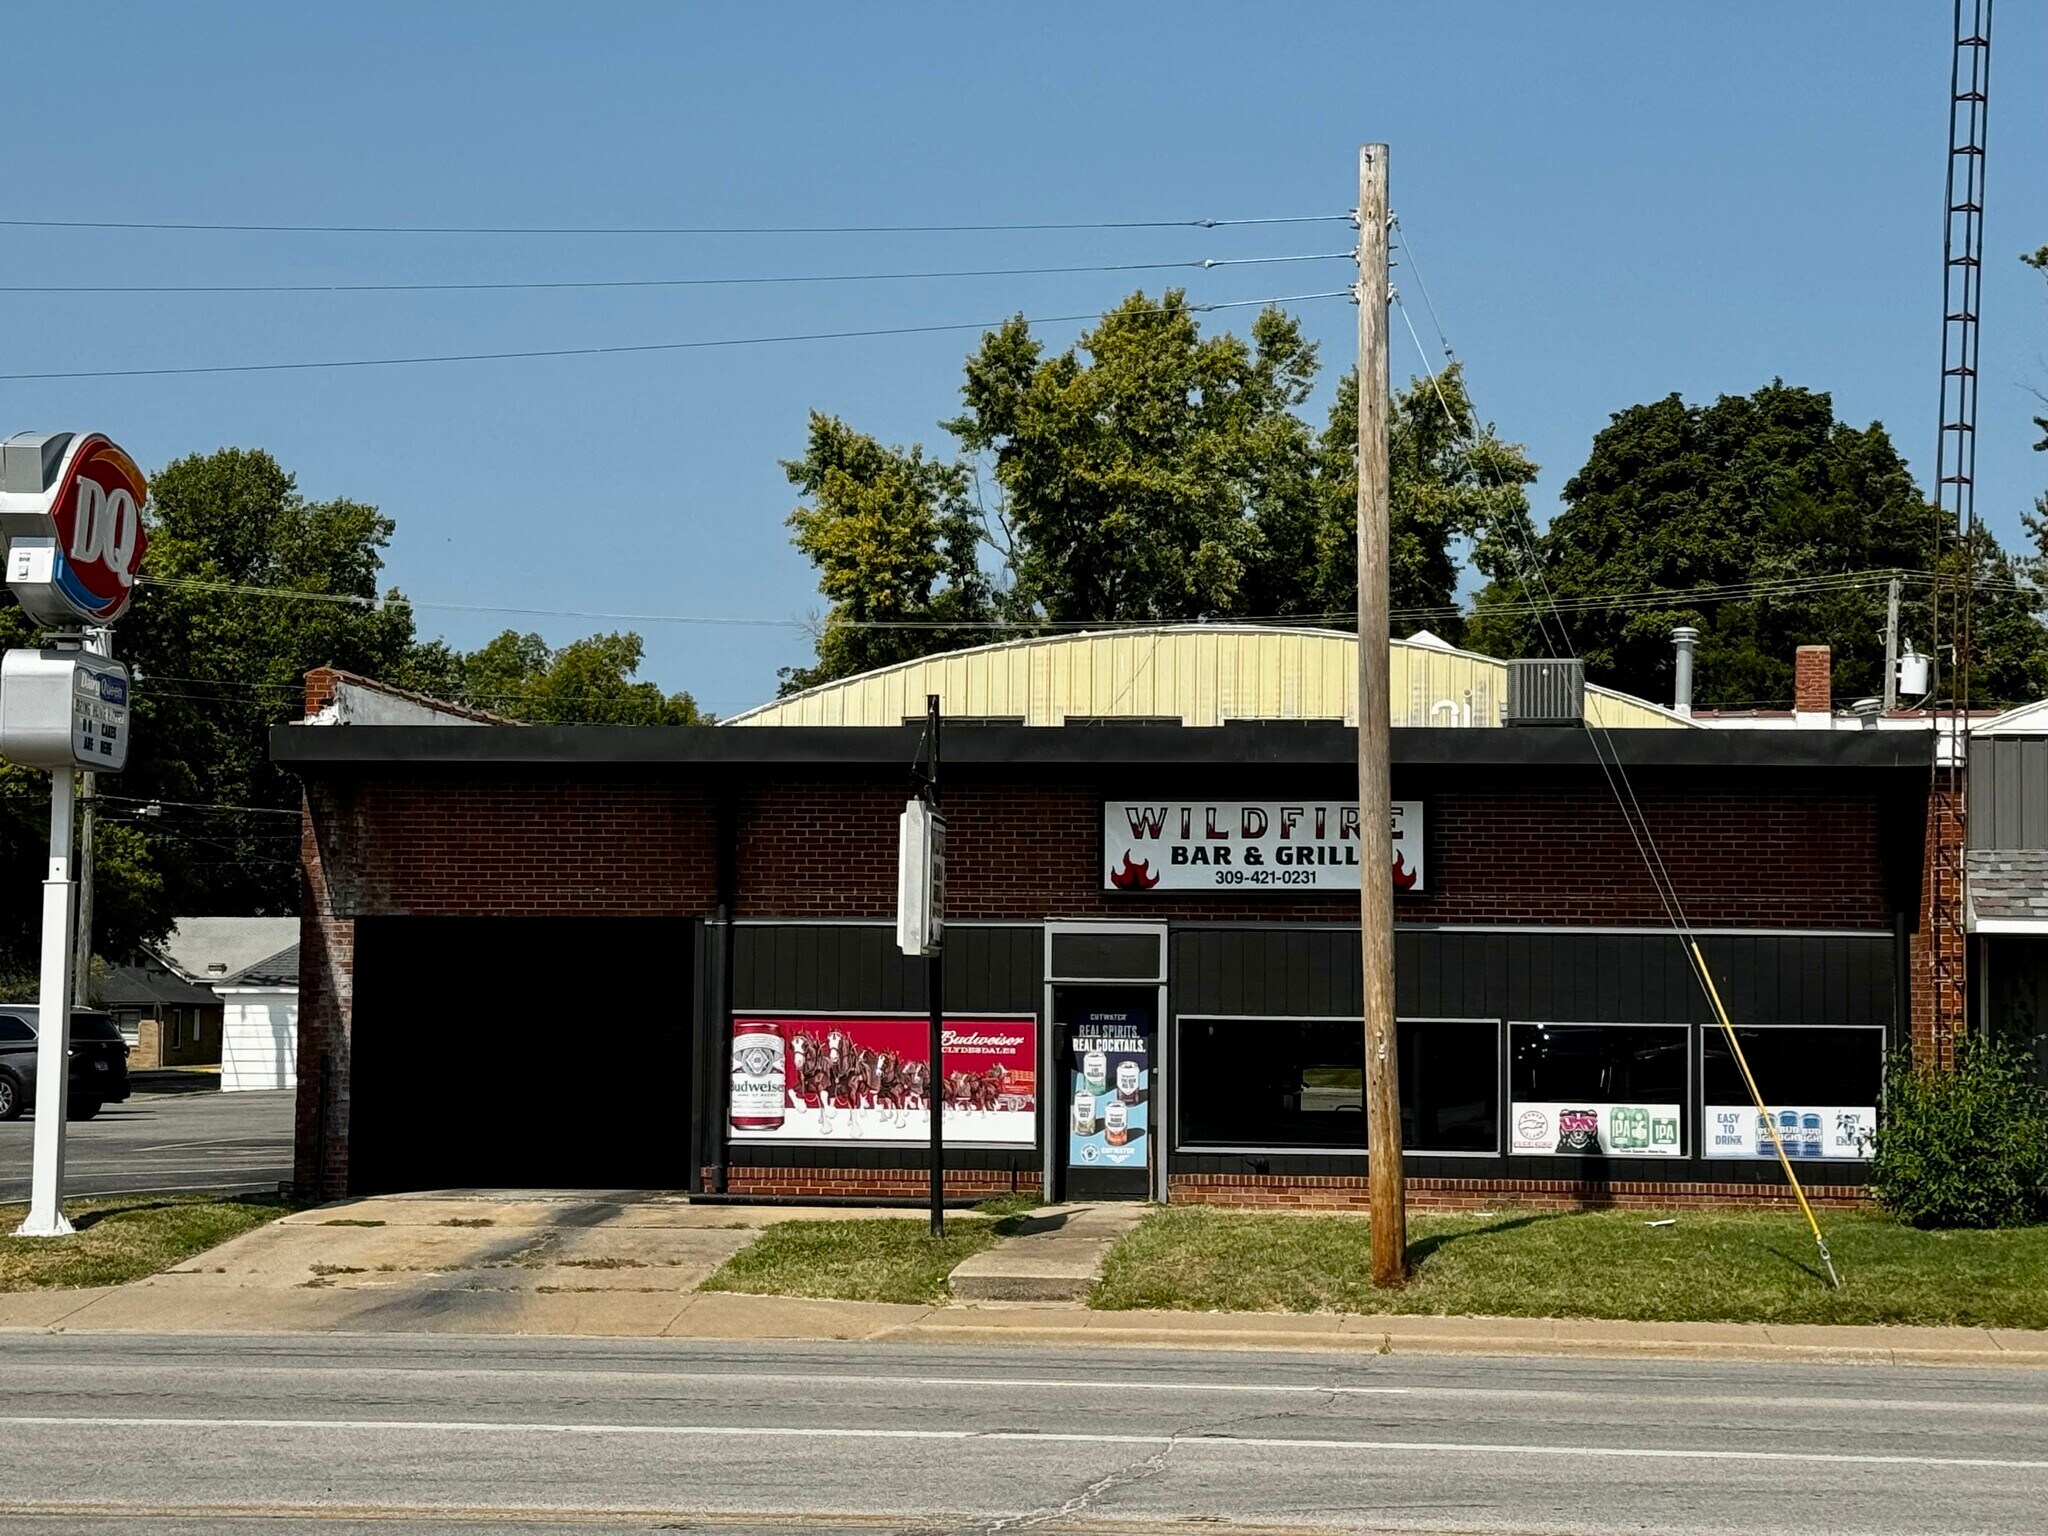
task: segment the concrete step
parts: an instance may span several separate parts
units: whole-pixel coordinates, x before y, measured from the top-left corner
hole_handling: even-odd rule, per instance
[[[956,1300],[1084,1304],[1110,1248],[1146,1214],[1148,1207],[1138,1202],[1112,1202],[1103,1204],[1048,1206],[1016,1220],[1013,1234],[957,1265],[950,1278],[951,1293]]]

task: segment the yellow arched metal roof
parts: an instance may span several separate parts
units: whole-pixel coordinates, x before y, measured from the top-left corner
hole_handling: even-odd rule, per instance
[[[1235,624],[1189,624],[1056,634],[937,654],[814,687],[734,716],[726,725],[898,725],[924,714],[926,695],[938,693],[947,717],[1056,726],[1069,720],[1132,719],[1177,720],[1187,726],[1215,726],[1231,720],[1323,719],[1357,723],[1356,636],[1333,630]],[[1499,726],[1506,695],[1506,666],[1499,659],[1457,649],[1425,632],[1391,646],[1391,723],[1396,726]],[[1667,708],[1589,684],[1586,703],[1591,723],[1605,728],[1688,727],[1691,723]]]

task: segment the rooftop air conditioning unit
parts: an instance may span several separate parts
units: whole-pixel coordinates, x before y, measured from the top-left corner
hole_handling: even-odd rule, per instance
[[[1584,722],[1585,686],[1583,662],[1577,659],[1516,659],[1507,661],[1507,701],[1503,718],[1506,725],[1580,725]]]

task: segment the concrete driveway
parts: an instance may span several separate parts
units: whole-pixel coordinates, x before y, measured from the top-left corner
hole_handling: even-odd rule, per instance
[[[97,1293],[47,1293],[52,1315],[42,1321],[77,1328],[176,1332],[382,1330],[527,1334],[657,1335],[689,1308],[722,1300],[696,1291],[697,1285],[766,1226],[791,1219],[843,1219],[895,1213],[849,1208],[692,1206],[679,1198],[628,1192],[539,1192],[426,1193],[365,1198],[299,1212],[219,1246],[157,1276]]]

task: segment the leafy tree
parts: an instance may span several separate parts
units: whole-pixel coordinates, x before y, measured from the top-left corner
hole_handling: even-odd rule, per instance
[[[2010,561],[1982,529],[1967,551],[1951,531],[1936,555],[1936,517],[1880,423],[1859,430],[1836,420],[1829,395],[1775,382],[1747,396],[1723,396],[1710,405],[1688,405],[1677,395],[1619,412],[1596,437],[1587,463],[1564,489],[1565,506],[1535,543],[1534,560],[1543,581],[1497,562],[1469,627],[1474,643],[1497,654],[1536,654],[1546,649],[1529,609],[1558,601],[1571,645],[1601,680],[1654,699],[1669,696],[1670,629],[1684,622],[1700,627],[1696,696],[1702,704],[1732,706],[1787,699],[1796,645],[1825,642],[1834,647],[1837,694],[1881,692],[1885,593],[1880,583],[1839,580],[1890,568],[1953,579],[1969,560],[1979,579],[1971,697],[1984,703],[2034,696],[2041,684],[2041,639],[2023,597],[2011,590]],[[1927,643],[1930,628],[1923,581],[1908,584],[1903,630]],[[1601,599],[1663,590],[1672,597],[1646,606],[1604,606]],[[1748,583],[1734,596],[1701,590]]]
[[[1457,601],[1460,545],[1469,546],[1483,569],[1491,569],[1533,538],[1526,489],[1539,471],[1519,447],[1501,442],[1490,428],[1479,425],[1464,385],[1461,364],[1453,363],[1434,379],[1414,378],[1389,401],[1389,588],[1395,634],[1407,634],[1421,624],[1457,643],[1465,625]],[[1282,615],[1349,615],[1356,605],[1357,373],[1342,378],[1316,452],[1308,521],[1265,524],[1267,551],[1253,584],[1252,613]]]
[[[831,608],[819,637],[817,665],[784,672],[785,691],[985,638],[975,622],[995,617],[1016,625],[1247,617],[1349,620],[1355,606],[1356,382],[1346,376],[1320,435],[1301,413],[1317,373],[1316,352],[1289,315],[1269,309],[1254,320],[1249,339],[1199,333],[1195,310],[1176,289],[1156,300],[1136,292],[1066,350],[1050,356],[1020,316],[986,335],[966,361],[961,414],[943,425],[963,450],[956,463],[927,457],[922,448],[885,448],[834,417],[813,414],[805,457],[784,466],[811,501],[791,516],[797,544],[818,568]],[[1455,638],[1459,543],[1490,551],[1501,527],[1527,528],[1526,490],[1536,467],[1477,423],[1455,366],[1437,382],[1414,380],[1392,400],[1392,581],[1397,630],[1426,622]]]
[[[989,335],[967,362],[962,415],[945,424],[969,454],[986,456],[1001,495],[1000,522],[1009,535],[1012,611],[1056,621],[1198,619],[1244,613],[1251,576],[1265,556],[1262,522],[1299,520],[1315,466],[1311,433],[1294,409],[1305,400],[1316,371],[1316,353],[1293,318],[1270,308],[1254,320],[1250,344],[1228,334],[1202,337],[1183,291],[1170,289],[1158,301],[1135,292],[1065,351],[1048,358],[1020,316]]]
[[[635,679],[645,649],[639,634],[613,633],[582,638],[558,649],[549,648],[540,635],[506,630],[478,650],[465,654],[450,651],[439,641],[416,651],[411,659],[413,681],[436,695],[525,722],[636,725],[696,725],[710,722],[687,691],[668,696],[654,682]]]
[[[787,477],[811,502],[797,507],[788,518],[796,545],[819,568],[821,591],[833,604],[818,634],[816,666],[783,670],[784,693],[928,653],[976,643],[987,636],[973,627],[991,615],[992,591],[978,561],[983,528],[966,498],[967,474],[962,465],[927,459],[921,446],[887,447],[832,416],[812,412],[804,457],[783,463]]]

